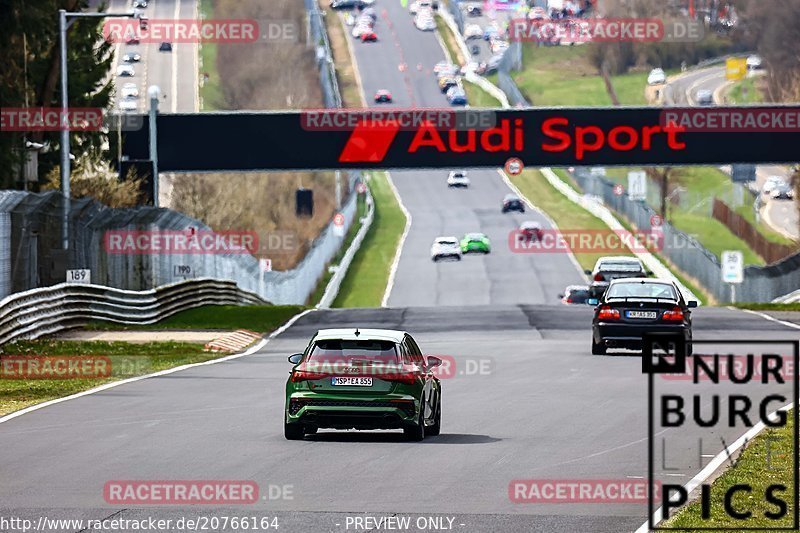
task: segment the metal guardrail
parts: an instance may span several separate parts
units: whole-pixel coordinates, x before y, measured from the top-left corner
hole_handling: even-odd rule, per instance
[[[791,293],[777,298],[773,300],[773,303],[781,303],[785,304],[794,303],[800,303],[800,289],[799,289]]]
[[[61,330],[80,326],[91,320],[100,320],[128,324],[152,324],[180,311],[204,305],[264,305],[268,303],[256,294],[239,288],[235,282],[204,278],[178,282],[143,291],[131,291],[90,284],[60,284],[13,294],[0,301],[0,346],[10,341],[22,339],[35,339]]]
[[[330,307],[338,294],[341,284],[347,274],[350,265],[353,259],[371,226],[374,216],[375,207],[373,199],[369,191],[366,196],[366,200],[368,207],[368,212],[362,219],[362,225],[339,264],[337,266],[334,274],[329,281],[328,284],[320,301],[316,307],[325,309]]]

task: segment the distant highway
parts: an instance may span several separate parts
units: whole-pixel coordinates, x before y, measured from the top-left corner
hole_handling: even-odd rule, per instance
[[[716,95],[721,87],[727,83],[724,66],[716,66],[688,72],[678,77],[666,86],[665,93],[667,104],[678,105],[697,105],[696,100],[697,91],[708,90]],[[766,204],[764,210],[766,222],[776,230],[788,237],[800,240],[800,226],[798,219],[797,201],[775,200],[765,197]],[[779,176],[788,182],[791,177],[790,169],[784,166],[776,165],[758,165],[756,173],[756,185],[759,192],[768,176]]]

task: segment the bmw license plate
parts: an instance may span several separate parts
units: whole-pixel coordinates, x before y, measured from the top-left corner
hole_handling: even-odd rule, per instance
[[[372,377],[331,377],[331,384],[334,386],[372,386]]]
[[[655,319],[657,316],[657,312],[653,311],[626,311],[626,317],[629,318],[652,319]]]

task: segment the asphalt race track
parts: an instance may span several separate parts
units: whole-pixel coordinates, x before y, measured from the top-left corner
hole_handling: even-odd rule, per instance
[[[2,423],[0,445],[8,455],[0,466],[2,516],[90,518],[153,516],[163,518],[217,514],[279,516],[282,532],[343,531],[347,516],[422,515],[455,517],[454,530],[472,531],[632,531],[645,520],[644,504],[523,504],[510,502],[507,489],[512,479],[633,479],[646,476],[646,382],[639,355],[589,356],[588,308],[534,305],[437,309],[433,307],[316,311],[306,315],[257,354],[132,383],[62,403]],[[301,442],[285,441],[282,434],[283,387],[290,367],[286,355],[302,350],[316,328],[354,324],[405,329],[414,332],[425,353],[455,356],[457,370],[451,378],[443,378],[443,433],[420,444],[404,442],[401,432],[322,432]],[[103,486],[108,480],[243,479],[255,481],[267,495],[269,486],[291,486],[292,497],[225,509],[165,506],[150,510],[104,503]],[[797,338],[797,332],[773,322],[732,310],[709,308],[696,311],[696,339]],[[687,444],[687,459],[673,476],[683,484],[696,472],[696,450]],[[731,430],[719,433],[729,443],[743,431]],[[712,440],[703,451],[717,454],[722,446]],[[679,435],[680,442],[696,442],[697,435]]]
[[[451,530],[467,532],[634,532],[646,519],[647,507],[640,503],[594,503],[546,504],[514,503],[508,493],[514,479],[574,479],[640,480],[647,476],[647,381],[639,354],[627,353],[598,356],[589,355],[591,308],[558,304],[557,292],[583,278],[566,255],[516,255],[507,248],[507,233],[529,216],[500,214],[500,201],[507,190],[496,171],[474,171],[471,190],[447,190],[444,172],[392,172],[393,178],[413,218],[388,308],[315,311],[308,313],[255,354],[127,384],[37,410],[0,424],[0,447],[6,454],[0,465],[0,517],[89,519],[117,518],[278,517],[281,533],[389,531],[378,527],[353,527],[353,518],[426,517],[452,519]],[[348,432],[323,431],[300,442],[283,439],[284,384],[291,366],[285,357],[302,350],[316,329],[342,326],[408,329],[426,354],[453,356],[453,376],[443,378],[443,433],[419,443],[405,442],[400,431]],[[379,43],[353,43],[367,97],[379,88],[391,88],[399,105],[445,106],[428,69],[443,57],[433,35],[416,30],[398,2],[380,2],[394,23],[394,35],[387,27],[387,16],[378,18]],[[252,480],[259,485],[261,501],[240,507],[111,505],[104,500],[104,485],[111,480]],[[695,338],[721,342],[762,339],[798,339],[797,330],[743,311],[702,307],[694,312]],[[434,236],[484,230],[493,239],[493,254],[433,265],[427,253]],[[695,442],[708,435],[676,428],[658,433],[673,442],[669,479],[665,468],[656,468],[656,477],[684,484],[700,470]],[[703,453],[715,455],[744,432],[745,428],[718,429],[704,444]],[[692,391],[709,392],[710,384],[700,382]],[[788,384],[772,391],[790,396]],[[81,531],[79,526],[50,531]],[[403,72],[396,67],[403,61],[410,66]]]
[[[411,214],[412,224],[404,246],[388,305],[392,307],[484,305],[555,303],[566,285],[585,283],[585,278],[567,254],[524,254],[513,252],[509,245],[509,234],[525,220],[536,220],[545,228],[551,225],[538,211],[528,210],[524,213],[501,214],[502,198],[511,191],[496,170],[468,170],[471,183],[470,189],[447,189],[447,171],[392,171],[391,175],[405,206]],[[394,105],[379,104],[380,108],[393,107],[420,107],[449,108],[446,97],[439,91],[432,68],[446,57],[433,32],[421,32],[414,27],[412,18],[399,2],[382,2],[377,9],[379,16],[375,27],[379,42],[364,43],[351,39],[367,102],[373,107],[372,97],[379,88],[391,90],[394,98]],[[460,239],[468,232],[484,232],[492,241],[492,253],[486,256],[468,255],[460,262],[444,261],[433,264],[428,250],[436,237],[453,235]]]

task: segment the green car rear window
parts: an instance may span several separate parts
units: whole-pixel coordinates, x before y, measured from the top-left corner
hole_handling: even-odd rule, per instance
[[[322,340],[316,342],[312,348],[307,360],[319,363],[333,363],[348,364],[354,361],[380,363],[395,363],[399,362],[395,343],[390,341],[374,340]]]

